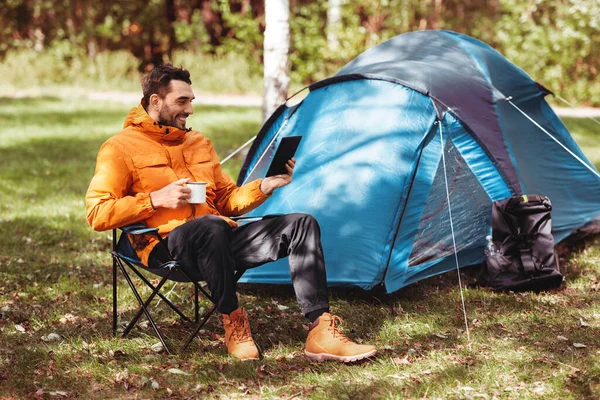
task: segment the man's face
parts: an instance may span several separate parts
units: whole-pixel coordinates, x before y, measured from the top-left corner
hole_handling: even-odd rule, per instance
[[[193,113],[192,100],[195,98],[190,85],[185,82],[177,80],[171,80],[169,87],[170,90],[164,99],[160,99],[159,107],[158,122],[163,125],[172,126],[181,129],[186,129],[186,121],[188,116]]]

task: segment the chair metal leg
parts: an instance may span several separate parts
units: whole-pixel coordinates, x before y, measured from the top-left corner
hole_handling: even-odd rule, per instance
[[[180,353],[182,353],[186,350],[189,345],[197,335],[202,328],[216,309],[216,306],[213,305],[210,310],[208,310],[202,318],[202,322],[197,325],[195,329],[189,336],[187,340],[184,345],[180,348]]]
[[[199,321],[199,298],[198,300],[199,294],[198,288],[195,284],[194,286],[194,309],[195,323],[198,323]]]
[[[123,333],[124,338],[130,331],[137,322],[141,316],[145,311],[152,301],[157,293],[157,291],[161,289],[164,284],[168,280],[165,278],[163,278],[156,287],[152,286],[153,291],[143,304],[141,306],[137,313],[131,320],[125,329]]]
[[[196,295],[196,300],[198,289],[208,298],[213,302],[213,306],[206,312],[202,318],[202,322],[197,325],[194,331],[190,335],[185,343],[180,349],[180,353],[186,350],[189,345],[197,335],[202,328],[206,323],[210,317],[216,310],[216,306],[210,295],[197,283],[199,282],[193,282],[195,287]],[[240,278],[244,274],[245,270],[237,270],[234,277],[236,283]]]
[[[153,319],[140,295],[125,268],[119,260],[118,264],[124,276],[142,309],[142,310],[146,316],[164,348],[168,352],[166,353],[172,354],[161,333]],[[125,337],[133,325],[131,321],[122,335]],[[158,291],[161,288],[165,281],[166,280],[162,280],[156,288]]]
[[[112,253],[113,259],[112,282],[113,288],[112,295],[113,299],[112,322],[113,335],[116,336],[117,334],[117,281],[117,261],[116,257],[117,243],[117,230],[113,228],[112,233]]]
[[[112,284],[113,288],[112,293],[113,300],[112,321],[112,325],[113,335],[117,336],[117,261],[113,256]]]
[[[165,296],[161,293],[157,293],[158,296],[172,309],[184,320],[191,323],[192,321],[184,314]],[[149,287],[154,291],[155,289],[154,285],[150,282],[133,266],[129,265],[130,269]],[[162,280],[167,280],[171,273],[170,271]],[[141,312],[138,312],[139,315],[136,315],[136,320],[141,316]]]

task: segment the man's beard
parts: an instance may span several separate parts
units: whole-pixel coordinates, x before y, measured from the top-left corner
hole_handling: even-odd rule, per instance
[[[179,125],[177,119],[179,115],[184,115],[189,116],[185,113],[178,114],[171,118],[169,115],[169,111],[167,107],[164,106],[160,109],[158,117],[158,121],[160,125],[171,126],[183,130],[187,129],[184,121],[183,126]]]

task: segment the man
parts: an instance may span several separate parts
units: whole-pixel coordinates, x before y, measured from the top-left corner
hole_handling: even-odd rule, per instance
[[[261,220],[241,226],[226,217],[241,215],[261,205],[276,189],[291,183],[295,160],[289,160],[286,167],[288,173],[254,181],[239,187],[222,171],[218,157],[210,141],[198,132],[186,128],[187,117],[193,113],[192,103],[193,95],[189,71],[164,63],[142,78],[143,98],[139,106],[131,110],[120,133],[107,140],[99,151],[95,173],[86,195],[87,220],[93,229],[102,231],[138,222],[157,228],[166,241],[168,249],[192,278],[206,281],[223,320],[228,353],[243,360],[258,359],[259,354],[251,334],[247,314],[238,304],[234,274],[234,268],[251,268],[288,256],[294,290],[302,312],[310,320],[305,352],[310,359],[320,361],[328,359],[349,362],[372,356],[376,353],[375,347],[353,343],[340,330],[341,319],[329,313],[328,292],[318,224],[310,215],[293,214]],[[152,267],[159,267],[167,259],[156,237],[148,237],[132,243],[143,263]],[[191,181],[206,182],[206,203],[189,204],[190,190],[185,184]]]

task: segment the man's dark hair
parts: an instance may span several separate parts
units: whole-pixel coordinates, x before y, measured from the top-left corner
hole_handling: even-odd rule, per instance
[[[149,100],[152,94],[158,94],[162,99],[166,96],[169,90],[169,85],[172,80],[177,80],[185,82],[191,85],[190,75],[189,71],[182,68],[173,66],[171,63],[165,63],[156,67],[141,79],[143,93],[142,106],[147,110],[149,104]]]

